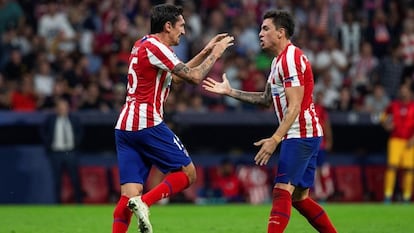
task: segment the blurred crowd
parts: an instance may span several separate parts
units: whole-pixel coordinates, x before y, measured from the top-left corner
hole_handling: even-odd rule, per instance
[[[292,41],[303,50],[312,64],[315,78],[315,94],[318,102],[331,111],[350,111],[379,113],[396,97],[400,83],[414,83],[414,5],[408,0],[270,0],[191,0],[173,1],[167,2],[183,6],[186,23],[186,33],[174,49],[180,59],[185,62],[195,55],[216,33],[227,32],[236,37],[235,45],[214,66],[208,76],[220,80],[222,73],[226,73],[232,87],[249,91],[264,91],[272,57],[261,51],[258,35],[263,13],[272,8],[288,10],[294,14],[296,21],[296,31]],[[149,32],[149,13],[152,6],[166,1],[134,0],[94,0],[26,1],[0,0],[0,110],[19,111],[45,111],[53,108],[56,100],[62,97],[69,101],[72,111],[90,110],[109,111],[118,111],[124,103],[130,50],[135,41]],[[208,93],[199,86],[182,85],[173,87],[166,106],[166,112],[245,111],[254,110],[269,111],[224,97]]]

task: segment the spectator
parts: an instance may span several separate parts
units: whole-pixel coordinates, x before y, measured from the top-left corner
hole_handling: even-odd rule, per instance
[[[194,1],[184,1],[183,6],[183,15],[186,19],[186,26],[188,30],[186,33],[186,37],[190,42],[194,42],[195,40],[199,39],[202,34],[203,30],[203,26],[201,17],[200,16],[196,11],[195,5]]]
[[[400,38],[403,28],[403,24],[405,20],[412,17],[414,12],[412,10],[412,6],[407,4],[407,8],[405,9],[402,8],[402,1],[396,0],[390,0],[388,1],[383,1],[385,11],[387,19],[387,24],[390,32],[392,36],[391,37],[391,41],[390,45],[400,42]],[[385,52],[388,53],[388,50]]]
[[[354,111],[354,104],[355,102],[352,96],[351,90],[350,87],[344,86],[340,89],[340,92],[339,99],[336,101],[335,102],[333,110],[343,112],[347,112]]]
[[[51,95],[45,97],[42,101],[40,105],[39,109],[50,111],[48,110],[53,110],[54,108],[57,104],[58,100],[63,99],[67,101],[69,104],[71,110],[73,106],[73,103],[72,96],[70,93],[68,83],[67,81],[60,77],[58,77],[55,81],[53,86],[53,90]]]
[[[349,78],[351,83],[352,89],[356,91],[360,95],[364,95],[372,89],[371,83],[372,77],[371,77],[373,72],[377,67],[379,62],[377,58],[373,55],[372,50],[372,46],[367,42],[363,42],[361,45],[361,52],[352,59],[352,63],[349,70]]]
[[[34,88],[36,93],[44,97],[52,95],[55,79],[52,73],[51,69],[50,64],[48,61],[44,60],[40,60],[37,64],[38,70],[37,69],[34,75]]]
[[[402,33],[400,39],[401,43],[401,47],[404,65],[405,65],[404,72],[404,76],[411,76],[414,72],[414,18],[407,18],[404,22],[403,32]],[[414,11],[412,9],[408,11]]]
[[[323,73],[325,71],[329,71],[332,79],[332,83],[336,88],[340,88],[343,84],[345,78],[344,73],[348,66],[347,58],[345,53],[339,49],[337,40],[333,36],[328,36],[324,38],[324,42],[325,47],[320,51],[316,55],[315,62],[314,66],[316,70],[316,74]]]
[[[398,88],[401,82],[404,68],[404,65],[402,59],[402,53],[400,44],[396,44],[391,47],[390,54],[386,56],[381,59],[377,68],[374,73],[373,82],[379,82],[385,89],[386,95],[392,99],[396,97],[398,90]]]
[[[391,43],[391,32],[388,24],[387,23],[387,17],[385,13],[382,8],[376,8],[374,16],[372,23],[365,29],[364,36],[369,43],[373,46],[374,55],[379,58],[382,58],[387,52]],[[398,36],[397,34],[392,36]]]
[[[243,190],[242,184],[238,177],[236,173],[235,167],[230,159],[223,159],[215,171],[212,172],[216,173],[211,177],[210,183],[211,181],[211,188],[212,188],[216,198],[221,198],[225,202],[229,203],[230,202],[240,202],[244,200],[243,194]]]
[[[85,92],[83,93],[82,98],[79,105],[79,110],[98,110],[103,112],[107,112],[111,109],[110,108],[109,104],[102,98],[101,93],[99,87],[96,83],[90,83],[87,87]]]
[[[23,57],[21,51],[17,48],[13,48],[10,53],[10,58],[8,62],[6,64],[4,68],[4,73],[3,73],[8,84],[12,89],[16,88],[17,83],[21,81],[23,78],[23,74],[29,72],[29,67],[23,61]]]
[[[352,59],[354,57],[359,54],[361,39],[362,38],[361,31],[361,23],[356,19],[355,15],[355,11],[350,9],[346,9],[348,10],[345,10],[345,18],[344,22],[340,25],[339,30],[339,40],[341,44],[341,46],[346,55]]]
[[[99,88],[100,94],[101,92],[102,99],[110,105],[112,104],[110,104],[113,100],[113,96],[114,92],[113,87],[114,89],[114,84],[110,77],[109,72],[106,66],[104,66],[99,70],[97,75],[96,76],[96,82]]]
[[[232,86],[238,89],[240,89],[241,86],[243,81],[249,78],[248,73],[248,63],[245,57],[234,53],[234,54],[227,59],[226,58],[224,73],[226,73],[228,79]],[[226,104],[227,110],[240,110],[241,105],[240,101],[235,100],[232,98],[225,96],[224,97],[224,103]]]
[[[375,84],[373,88],[372,92],[365,97],[363,111],[377,116],[384,111],[389,104],[390,103],[390,99],[386,94],[384,88],[381,84]]]
[[[129,37],[134,38],[141,38],[147,34],[150,30],[149,19],[142,15],[138,14],[139,15],[136,15],[130,29],[129,36]]]
[[[328,0],[330,1],[326,1],[328,5],[329,18],[328,23],[328,31],[330,35],[334,36],[337,32],[339,27],[342,23],[343,21],[343,10],[347,4],[347,2],[343,0]]]
[[[249,58],[253,58],[261,51],[259,38],[257,37],[258,31],[256,26],[254,23],[254,15],[250,14],[245,15],[240,15],[235,18],[237,23],[234,27],[239,27],[240,33],[236,38],[237,38],[236,46],[236,50],[241,54],[245,55]]]
[[[24,74],[22,79],[19,83],[17,88],[11,92],[11,97],[10,104],[11,110],[15,111],[32,112],[36,111],[38,106],[38,95],[35,93],[33,83],[33,78],[32,74],[28,73],[27,73],[25,74]]]
[[[315,4],[313,8],[310,9],[308,21],[308,26],[309,30],[313,32],[314,36],[318,38],[318,39],[322,39],[328,36],[329,31],[328,27],[329,23],[329,10],[328,1],[324,0],[316,0],[314,4]]]
[[[315,93],[322,92],[323,92],[324,97],[320,104],[326,108],[332,110],[330,109],[335,109],[336,104],[340,98],[340,94],[337,88],[332,84],[332,80],[330,72],[326,71],[324,71],[318,79],[317,79],[314,90],[315,90]]]
[[[52,1],[48,1],[47,6],[47,12],[40,17],[39,21],[38,30],[38,34],[44,38],[45,38],[50,60],[53,61],[58,50],[62,50],[68,52],[74,51],[75,47],[75,32],[70,23],[66,14],[59,11],[59,3]]]
[[[200,94],[196,93],[193,93],[190,97],[189,104],[187,111],[188,112],[205,113],[209,110],[204,106],[203,100]]]
[[[15,29],[16,29],[23,25],[24,19],[24,15],[23,11],[21,7],[17,1],[7,0],[1,0],[0,3],[0,35],[2,35],[6,30]]]
[[[311,11],[313,4],[311,0],[300,0],[302,1],[297,1],[293,4],[292,4],[294,8],[293,9],[294,14],[296,19],[297,27],[298,32],[299,30],[308,29],[307,24],[308,26],[309,18],[309,12]],[[296,35],[300,34],[296,32],[295,32]]]
[[[311,37],[311,36],[307,30],[307,28],[300,28],[294,40],[302,50],[307,57],[310,62],[315,63],[315,56],[316,54],[319,49],[318,40],[315,40],[317,39]]]
[[[114,92],[113,94],[112,109],[116,112],[120,112],[120,111],[122,108],[125,101],[126,91],[125,85],[122,83],[118,83],[114,85],[113,92]]]

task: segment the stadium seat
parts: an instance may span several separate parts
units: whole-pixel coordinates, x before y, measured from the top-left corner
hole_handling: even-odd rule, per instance
[[[364,171],[366,188],[369,195],[369,201],[383,201],[384,199],[384,179],[386,168],[386,166],[382,165],[370,165],[365,167]]]
[[[358,202],[363,200],[363,189],[361,180],[362,180],[361,172],[361,168],[356,165],[347,165],[345,166],[337,166],[333,167],[334,175],[335,189],[338,195],[337,197],[337,201],[352,202]]]
[[[96,166],[80,166],[80,179],[83,192],[84,192],[83,203],[107,203],[109,200],[109,193],[108,176],[106,167]]]

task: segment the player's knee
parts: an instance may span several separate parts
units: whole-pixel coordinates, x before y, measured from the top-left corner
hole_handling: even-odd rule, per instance
[[[297,187],[292,194],[292,200],[293,202],[298,201],[300,201],[306,199],[309,195],[309,189],[301,188]]]
[[[190,185],[194,183],[195,183],[195,182],[197,178],[197,176],[195,170],[191,171],[193,170],[189,171],[186,173],[188,178],[189,184]]]
[[[182,168],[182,171],[187,175],[189,184],[190,185],[194,183],[195,183],[196,179],[197,179],[196,170],[196,169],[193,163],[190,163],[190,164]]]

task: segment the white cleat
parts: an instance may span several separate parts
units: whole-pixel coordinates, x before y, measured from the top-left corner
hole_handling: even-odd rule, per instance
[[[152,233],[152,226],[149,219],[149,207],[142,201],[141,196],[137,196],[129,199],[128,204],[128,208],[134,213],[138,220],[138,227],[141,233]]]

